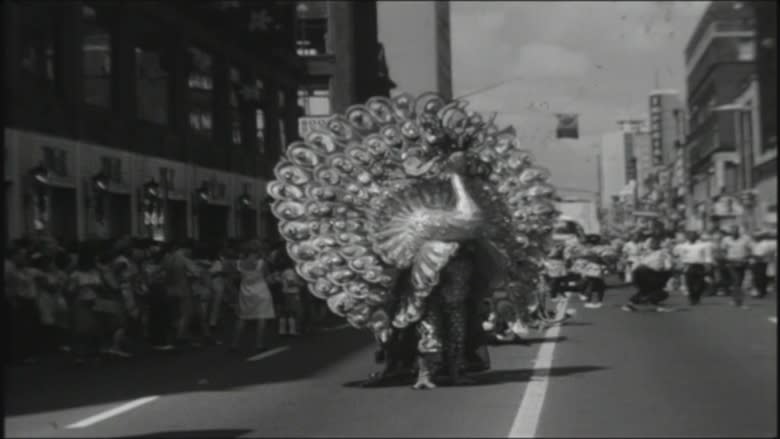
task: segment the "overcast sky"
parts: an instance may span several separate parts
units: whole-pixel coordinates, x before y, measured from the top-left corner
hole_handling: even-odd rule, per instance
[[[648,111],[648,94],[655,86],[656,71],[661,88],[672,88],[684,93],[685,73],[683,53],[686,43],[708,2],[657,1],[653,2],[614,1],[592,2],[470,2],[453,1],[451,5],[452,61],[454,95],[459,96],[513,78],[520,79],[492,90],[467,98],[473,108],[484,112],[497,111],[499,123],[514,125],[541,162],[552,169],[557,184],[595,186],[595,162],[590,151],[604,132],[616,129],[616,120],[622,117],[645,115]],[[554,140],[555,112],[571,112],[580,114],[580,141]],[[586,160],[591,160],[592,166],[571,166],[579,162],[584,165]],[[560,173],[571,168],[563,180]]]

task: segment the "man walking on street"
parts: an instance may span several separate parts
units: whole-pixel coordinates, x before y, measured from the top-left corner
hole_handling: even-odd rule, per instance
[[[743,307],[744,295],[743,285],[748,264],[748,260],[751,255],[752,241],[748,235],[741,234],[739,227],[735,225],[731,227],[730,233],[723,238],[722,245],[724,253],[726,271],[722,274],[727,278],[725,284],[730,291],[733,305],[739,307]]]
[[[708,267],[712,265],[711,255],[707,252],[703,242],[700,241],[697,233],[692,231],[688,233],[688,241],[678,246],[678,252],[684,275],[685,285],[688,291],[688,300],[690,305],[695,305],[699,303],[702,294],[706,288],[706,283],[705,278]]]
[[[777,245],[776,239],[771,236],[773,232],[767,231],[762,231],[756,234],[756,241],[753,246],[752,251],[752,256],[751,271],[753,279],[753,284],[756,291],[754,297],[762,298],[766,296],[769,283],[769,278],[768,274],[770,266],[776,259]]]

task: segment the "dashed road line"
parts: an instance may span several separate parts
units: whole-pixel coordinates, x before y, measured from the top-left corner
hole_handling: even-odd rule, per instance
[[[150,396],[148,397],[140,398],[129,402],[114,408],[69,425],[64,428],[69,429],[74,429],[85,428],[110,418],[129,411],[148,403],[152,402],[159,398],[159,396]]]
[[[548,382],[548,371],[552,365],[553,353],[557,342],[542,344],[534,364],[534,372],[525,390],[524,395],[508,435],[509,438],[524,437],[535,437],[545,398]],[[562,325],[556,325],[547,329],[544,335],[546,339],[556,340],[561,330]],[[568,298],[558,303],[556,315],[556,320],[562,318],[567,310]]]
[[[275,348],[248,358],[246,361],[251,362],[257,361],[287,350],[289,349],[289,346],[280,346],[282,347]]]

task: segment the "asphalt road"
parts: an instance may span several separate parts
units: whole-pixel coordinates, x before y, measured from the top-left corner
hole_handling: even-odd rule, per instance
[[[627,289],[611,289],[603,309],[583,309],[576,299],[567,304],[578,311],[574,319],[551,333],[533,335],[530,346],[503,346],[491,348],[492,370],[477,376],[477,385],[414,392],[406,385],[367,389],[355,385],[377,367],[373,362],[374,345],[368,334],[344,328],[284,343],[257,361],[247,361],[247,356],[229,355],[220,345],[190,352],[149,354],[128,360],[79,367],[60,361],[14,368],[6,374],[6,437],[215,437],[304,436],[411,436],[504,437],[522,430],[540,437],[721,436],[742,437],[773,437],[777,435],[777,325],[767,320],[777,312],[775,299],[749,302],[751,309],[732,308],[724,298],[709,298],[694,310],[684,306],[671,313],[626,313],[618,308],[628,296]],[[672,297],[671,304],[683,304],[682,297]]]

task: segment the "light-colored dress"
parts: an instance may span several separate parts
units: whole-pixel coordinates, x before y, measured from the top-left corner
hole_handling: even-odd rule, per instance
[[[238,268],[242,276],[238,302],[239,306],[238,317],[243,320],[264,319],[271,319],[275,318],[274,306],[272,296],[265,279],[265,262],[262,260],[258,260],[254,268],[247,270],[244,262],[238,264]]]

